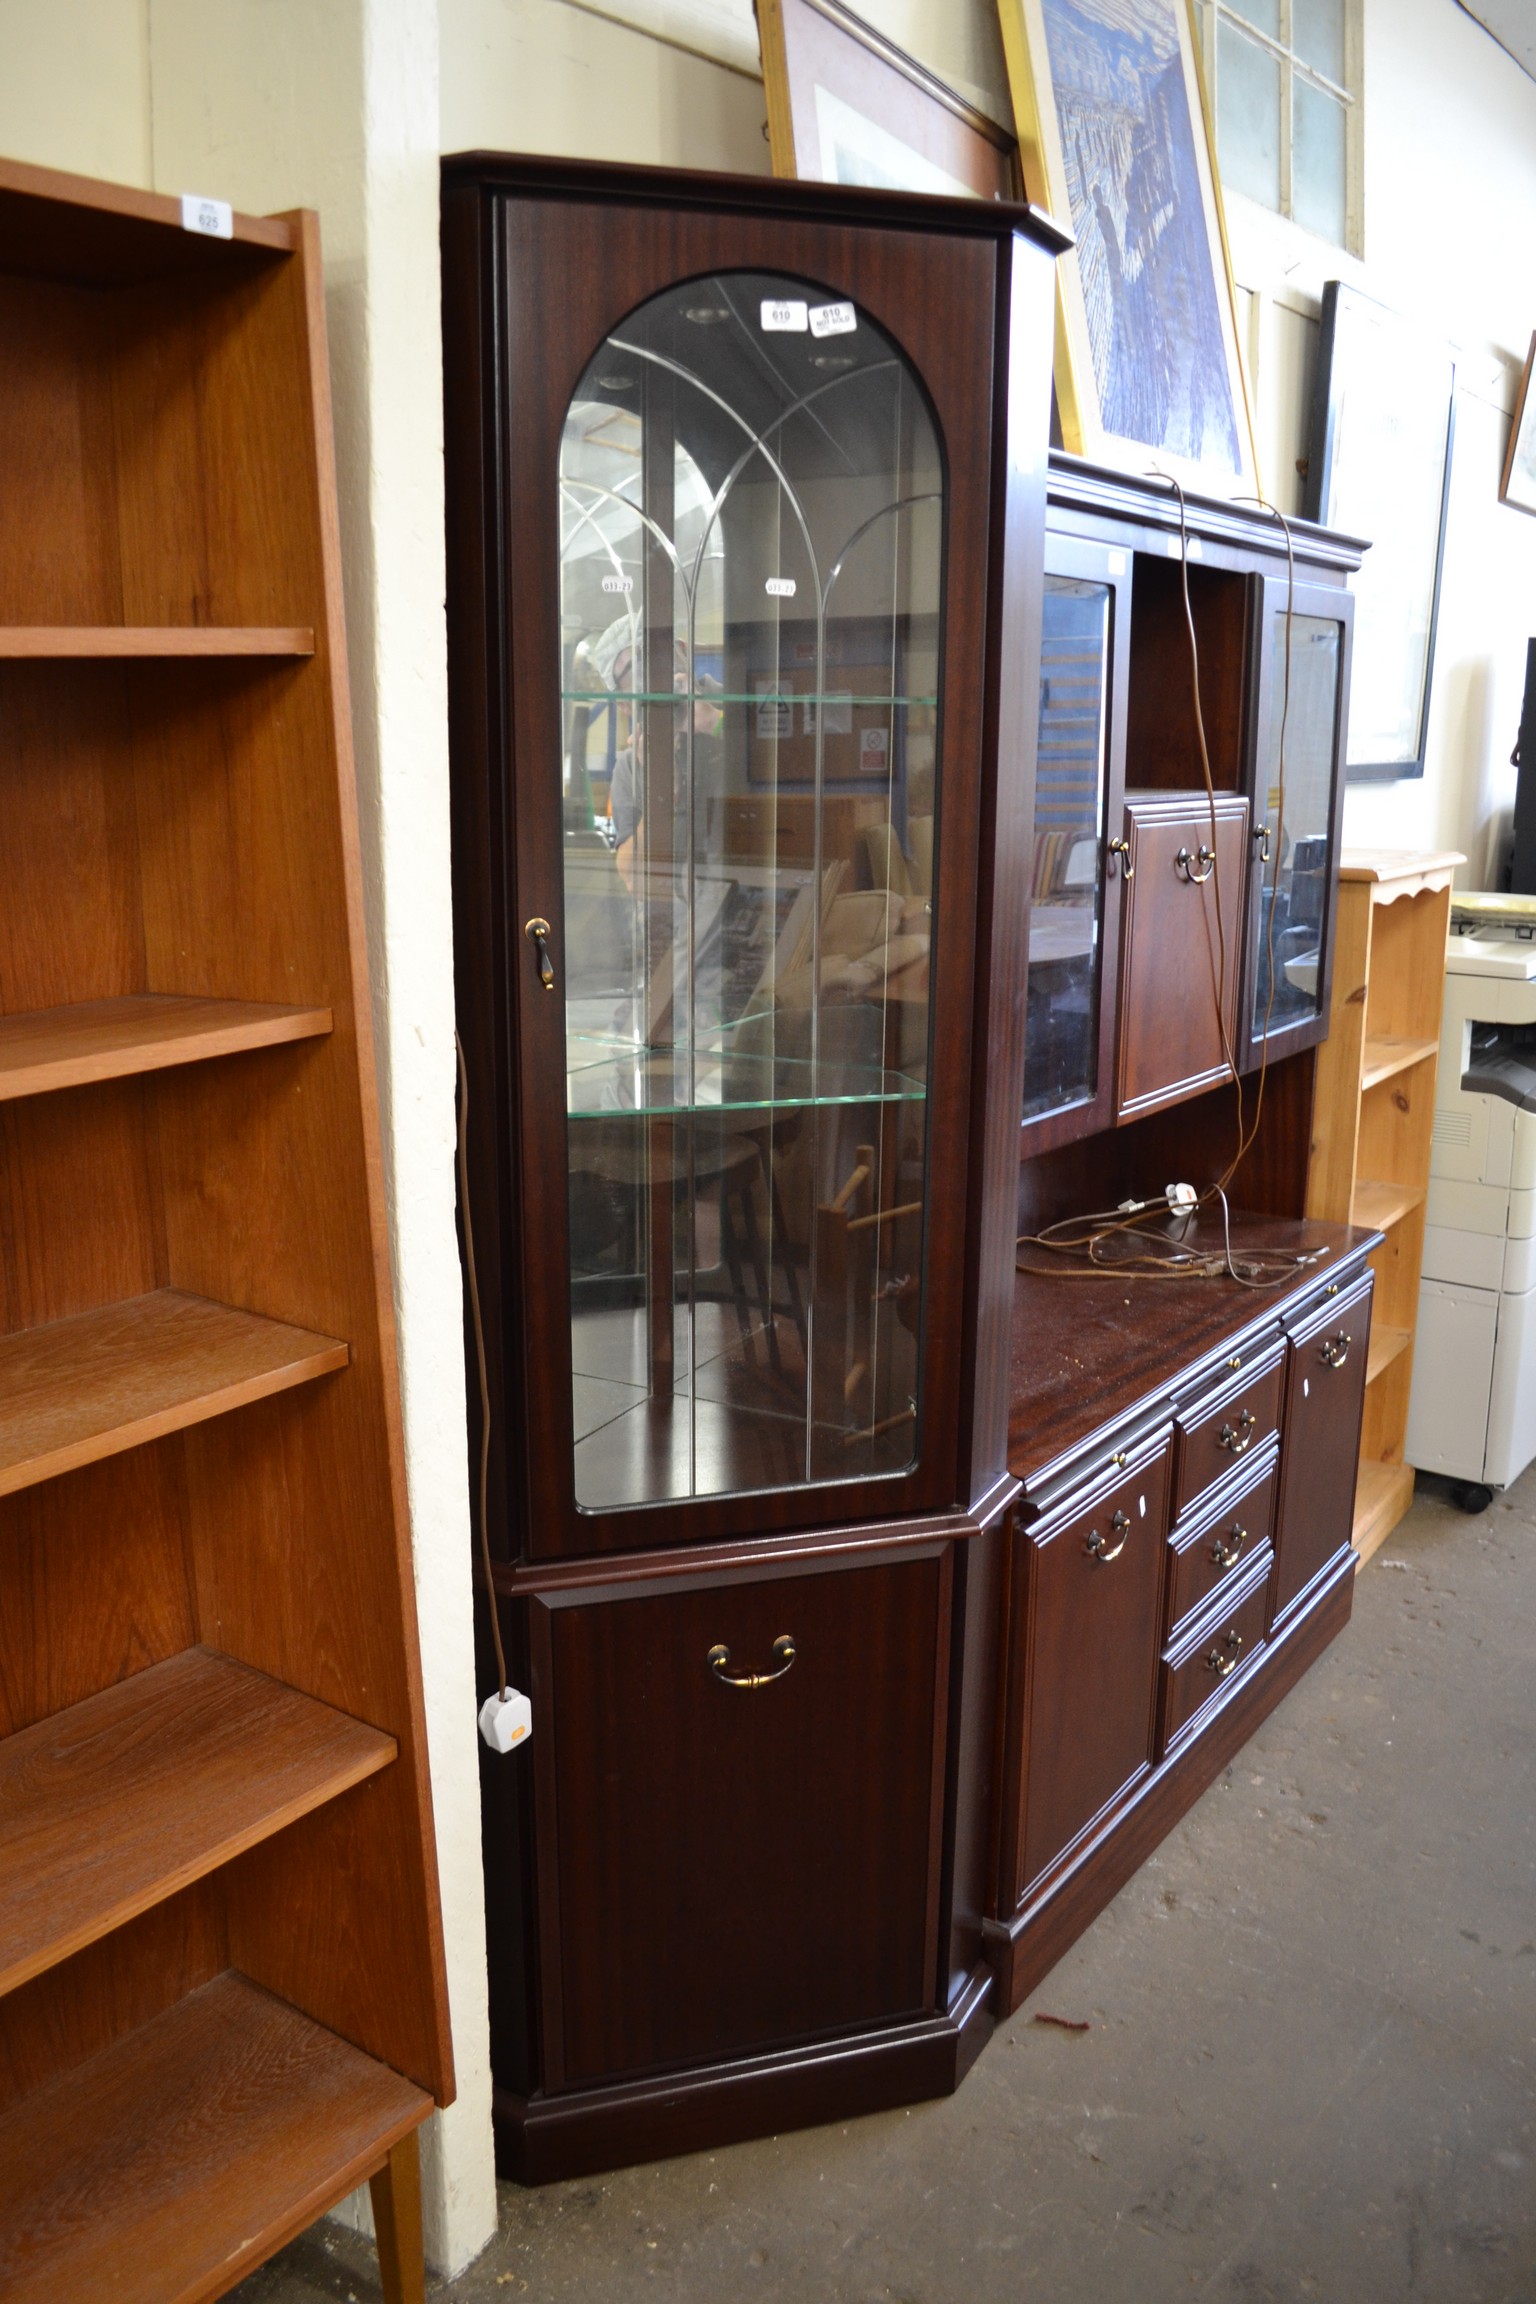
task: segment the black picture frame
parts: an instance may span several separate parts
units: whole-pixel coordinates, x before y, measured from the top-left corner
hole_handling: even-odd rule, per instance
[[[1372,547],[1353,583],[1356,603],[1350,718],[1346,741],[1346,775],[1349,783],[1407,780],[1423,777],[1454,445],[1456,360],[1451,347],[1350,285],[1336,280],[1325,283],[1310,426],[1303,511],[1306,517],[1365,539]]]

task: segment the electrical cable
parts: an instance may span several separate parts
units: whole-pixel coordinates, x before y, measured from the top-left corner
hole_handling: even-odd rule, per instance
[[[1276,1286],[1327,1252],[1234,1257],[1227,1189],[1257,1138],[1263,1112],[1275,991],[1274,922],[1285,836],[1286,744],[1290,704],[1295,590],[1294,538],[1288,517],[1261,495],[1236,499],[1258,505],[1280,525],[1285,541],[1287,572],[1281,707],[1276,763],[1276,883],[1265,915],[1266,995],[1257,1084],[1251,1125],[1244,1118],[1244,1090],[1227,1026],[1223,1000],[1227,963],[1218,858],[1216,798],[1200,693],[1198,638],[1189,587],[1189,551],[1185,491],[1176,477],[1156,472],[1176,491],[1179,506],[1182,603],[1189,640],[1195,726],[1210,821],[1211,868],[1216,914],[1216,951],[1213,956],[1207,921],[1207,950],[1219,1043],[1235,1087],[1237,1146],[1224,1172],[1185,1208],[1175,1203],[1172,1188],[1152,1199],[1060,1220],[1037,1233],[1019,1235],[1015,1247],[1034,1246],[1060,1255],[1087,1254],[1088,1270],[1058,1271],[1053,1277],[1103,1278],[1109,1275],[1183,1280],[1223,1276],[1242,1286],[1261,1288]],[[1188,1215],[1214,1201],[1221,1205],[1223,1253],[1194,1251],[1144,1229],[1142,1218],[1157,1220],[1169,1213]],[[1141,1254],[1104,1255],[1104,1242],[1135,1233]],[[1067,1226],[1091,1227],[1078,1238],[1059,1238]],[[1260,901],[1264,896],[1261,861]]]
[[[478,1372],[481,1412],[478,1488],[478,1530],[491,1631],[502,1703],[510,1701],[511,1691],[499,1621],[499,1612],[488,1533],[488,1474],[491,1428],[491,1415],[485,1343],[474,1246],[468,1174],[468,1132],[469,1090],[467,1070],[461,1039],[456,1029],[454,1037],[458,1083],[458,1126],[457,1167],[467,1275]]]

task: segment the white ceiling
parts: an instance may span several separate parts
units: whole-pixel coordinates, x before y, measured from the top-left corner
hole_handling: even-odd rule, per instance
[[[1536,0],[1459,0],[1464,9],[1478,21],[1532,77],[1536,79]]]

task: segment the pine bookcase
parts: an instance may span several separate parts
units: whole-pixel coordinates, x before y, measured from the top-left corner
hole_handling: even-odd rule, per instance
[[[1371,1258],[1377,1277],[1352,1540],[1362,1562],[1369,1559],[1412,1504],[1415,1474],[1403,1457],[1421,1267],[1451,891],[1460,853],[1347,849],[1342,856],[1329,1035],[1317,1052],[1306,1214],[1378,1229],[1386,1236]]]
[[[234,218],[228,239],[183,230],[180,201],[0,162],[0,1578],[0,2295],[157,2304],[219,2296],[362,2179],[373,2179],[386,2295],[399,2304],[423,2287],[415,2131],[453,2089],[423,1727],[369,1012],[318,241],[314,217]]]

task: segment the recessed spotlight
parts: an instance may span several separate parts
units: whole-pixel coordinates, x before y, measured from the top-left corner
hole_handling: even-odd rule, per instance
[[[616,372],[601,375],[598,381],[602,389],[615,392],[628,390],[633,387],[634,379],[630,374]]]
[[[848,370],[856,364],[853,356],[845,354],[824,353],[813,355],[811,364],[821,370]]]
[[[718,305],[696,305],[685,308],[685,317],[691,322],[697,325],[706,326],[726,322],[731,316],[727,309]]]

